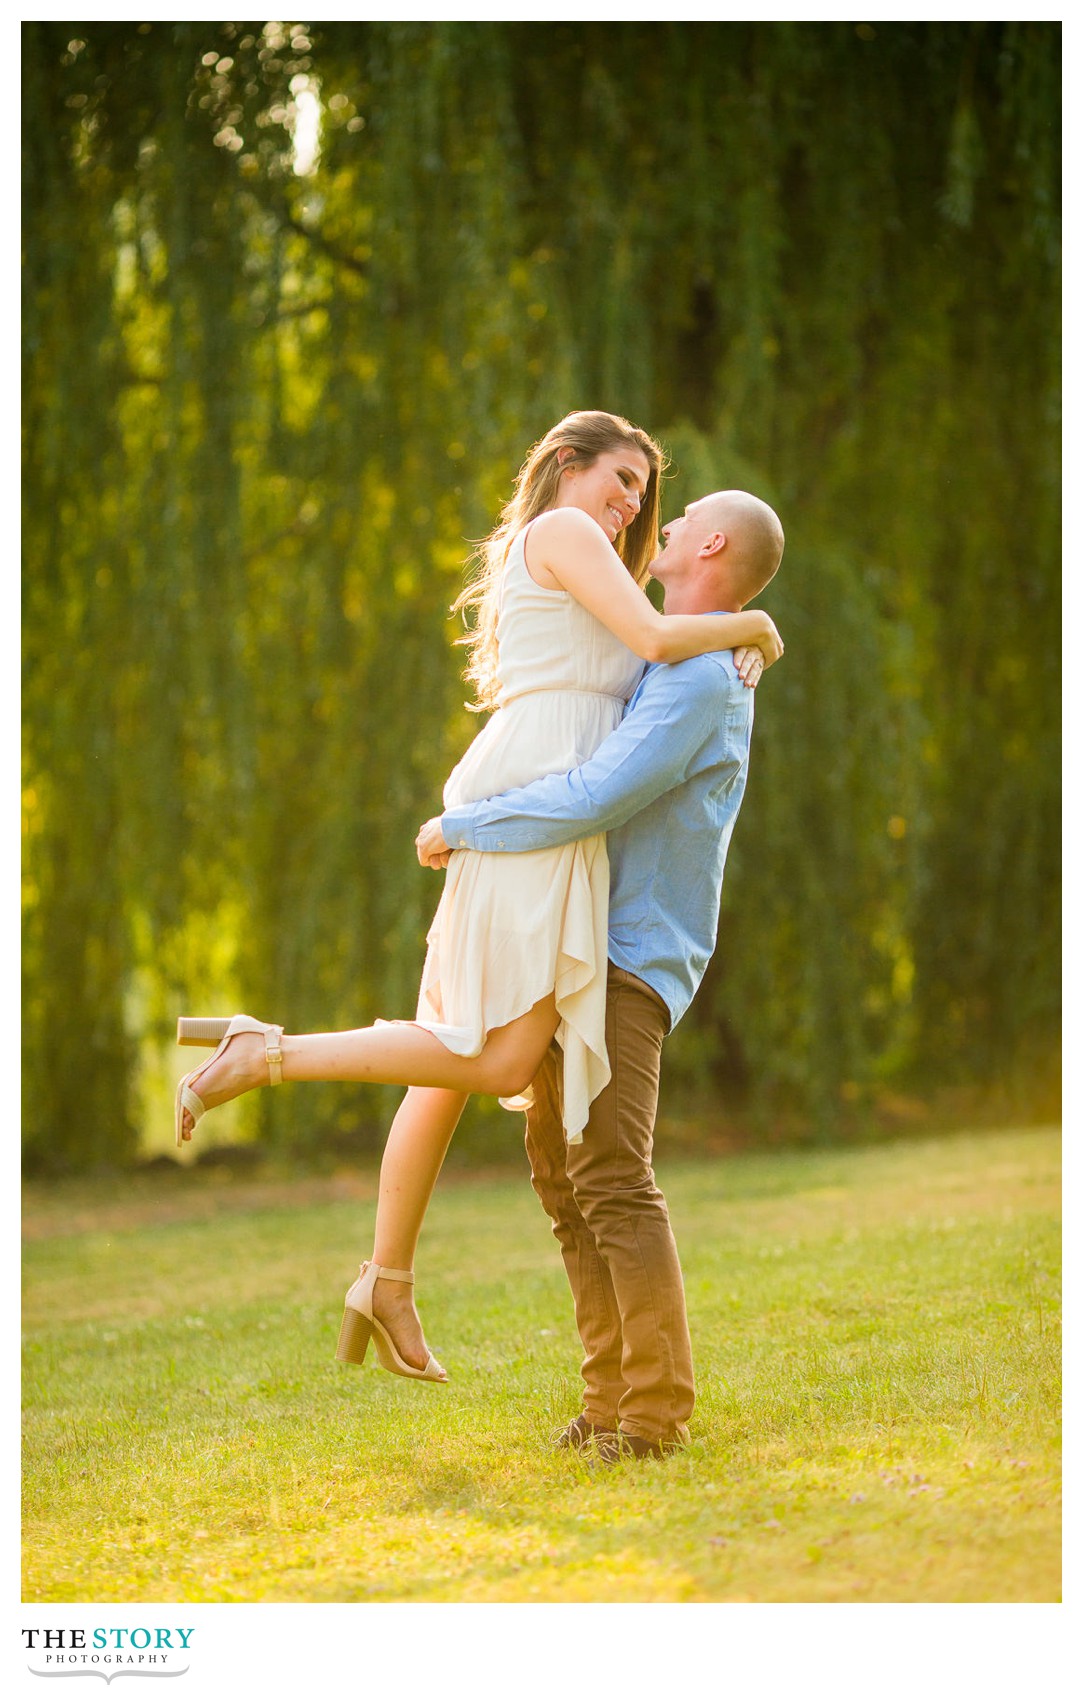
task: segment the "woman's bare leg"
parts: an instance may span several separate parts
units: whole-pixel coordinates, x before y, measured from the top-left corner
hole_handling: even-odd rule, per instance
[[[522,1017],[490,1033],[477,1057],[462,1057],[450,1051],[428,1030],[406,1021],[329,1033],[284,1036],[281,1043],[283,1081],[360,1082],[439,1088],[465,1094],[514,1095],[530,1083],[557,1028],[555,997],[551,992]],[[269,1081],[264,1044],[261,1035],[244,1033],[234,1036],[220,1057],[191,1083],[208,1110]],[[191,1118],[185,1113],[183,1138],[191,1138]]]
[[[440,1088],[410,1087],[393,1121],[383,1155],[372,1261],[392,1269],[412,1269],[419,1235],[438,1174],[468,1095]],[[400,1282],[377,1280],[373,1295],[373,1310],[391,1331],[400,1354],[413,1366],[424,1369],[429,1354],[414,1302],[414,1288]]]
[[[409,1090],[392,1124],[382,1164],[373,1261],[388,1268],[411,1269],[424,1216],[450,1140],[471,1091],[510,1097],[531,1082],[558,1026],[555,997],[551,992],[523,1016],[489,1034],[481,1052],[473,1059],[456,1055],[424,1028],[405,1022],[330,1033],[282,1036],[282,1080],[351,1081],[407,1086]],[[264,1039],[258,1033],[235,1034],[223,1053],[191,1082],[208,1110],[269,1081]],[[402,1356],[416,1368],[424,1368],[428,1354],[410,1286],[400,1282],[376,1280],[372,1308],[391,1333]],[[185,1115],[184,1138],[191,1138],[191,1118]]]
[[[283,1081],[350,1081],[443,1088],[468,1094],[478,1092],[510,1097],[529,1085],[556,1030],[557,1018],[554,995],[550,993],[523,1016],[489,1033],[481,1050],[475,1057],[458,1056],[425,1028],[406,1021],[332,1033],[283,1036]],[[266,1067],[262,1066],[260,1083],[265,1085]],[[256,1035],[257,1052],[262,1043]]]
[[[410,1087],[392,1123],[382,1161],[372,1261],[391,1268],[411,1269],[426,1211],[447,1150],[466,1103],[468,1095],[438,1088]]]

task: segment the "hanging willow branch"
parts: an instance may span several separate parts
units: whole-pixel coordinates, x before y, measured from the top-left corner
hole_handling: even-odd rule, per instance
[[[670,1086],[830,1132],[841,1116],[875,1115],[883,1094],[1018,1083],[1040,1105],[1059,1018],[1057,688],[1020,657],[1059,654],[1058,504],[1059,29],[1024,23],[378,23],[31,24],[23,29],[27,878],[24,1025],[28,1160],[53,1168],[122,1161],[155,1142],[176,1007],[249,1007],[299,1029],[410,1014],[435,885],[411,857],[412,838],[470,733],[448,617],[470,546],[490,528],[528,445],[571,406],[624,412],[664,438],[674,463],[666,517],[709,487],[751,487],[777,504],[789,537],[785,564],[767,599],[788,645],[760,692],[750,788],[729,864],[719,949],[700,997],[667,1046]],[[282,1143],[379,1142],[388,1104],[377,1095],[314,1088],[302,1125],[273,1101],[250,1111]],[[303,76],[321,101],[320,160],[301,186],[291,176],[290,110]]]

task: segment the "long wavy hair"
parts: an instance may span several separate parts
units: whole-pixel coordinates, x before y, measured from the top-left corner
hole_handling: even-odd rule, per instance
[[[618,534],[615,547],[636,584],[642,587],[657,551],[661,476],[666,463],[663,450],[648,434],[625,419],[606,412],[593,410],[569,413],[531,448],[493,531],[479,544],[472,558],[474,569],[471,579],[454,604],[452,612],[475,611],[467,634],[457,642],[468,646],[469,658],[463,677],[473,686],[476,701],[467,705],[476,713],[495,708],[498,688],[497,620],[500,583],[507,552],[512,540],[531,520],[556,505],[561,473],[569,466],[588,467],[603,453],[634,447],[645,455],[650,468],[647,488],[635,519]],[[559,452],[567,447],[574,451],[562,461]]]

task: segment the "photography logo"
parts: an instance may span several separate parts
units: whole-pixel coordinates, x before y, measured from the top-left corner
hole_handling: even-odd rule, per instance
[[[189,1671],[187,1659],[193,1628],[141,1627],[136,1628],[100,1627],[89,1630],[81,1628],[22,1629],[23,1644],[32,1656],[27,1668],[32,1674],[45,1678],[83,1676],[99,1677],[108,1684],[118,1676],[181,1677]]]

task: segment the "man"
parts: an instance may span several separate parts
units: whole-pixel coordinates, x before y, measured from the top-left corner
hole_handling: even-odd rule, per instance
[[[690,1004],[715,945],[725,858],[744,790],[753,717],[753,690],[764,665],[758,651],[714,653],[672,665],[649,665],[619,727],[581,767],[483,802],[451,809],[421,830],[417,850],[423,863],[442,866],[453,848],[526,852],[606,831],[611,870],[606,1040],[612,1079],[593,1104],[581,1145],[567,1144],[561,1118],[559,1049],[553,1045],[534,1083],[525,1136],[533,1182],[560,1244],[585,1352],[583,1412],[556,1438],[558,1447],[590,1448],[608,1463],[622,1456],[659,1456],[685,1443],[695,1392],[681,1269],[663,1195],[655,1183],[651,1160],[662,1040]],[[664,588],[666,613],[738,612],[757,595],[777,571],[785,541],[774,510],[746,492],[726,491],[703,497],[662,530],[666,544],[650,570]]]

